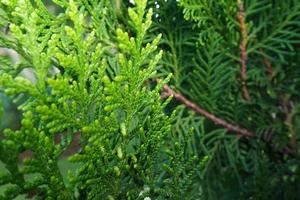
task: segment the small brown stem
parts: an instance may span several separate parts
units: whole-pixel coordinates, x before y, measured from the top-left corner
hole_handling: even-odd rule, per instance
[[[241,30],[242,36],[242,40],[240,46],[240,63],[241,67],[240,70],[242,85],[242,93],[245,100],[249,101],[251,100],[247,86],[247,81],[246,83],[247,75],[246,77],[247,66],[246,61],[247,63],[247,31],[245,21],[244,5],[243,5],[242,1],[238,0],[239,9],[239,13],[238,16]]]
[[[225,128],[230,131],[237,133],[237,135],[242,136],[251,137],[255,137],[255,133],[246,129],[242,128],[238,126],[225,121],[224,120],[219,118],[205,110],[201,108],[197,105],[191,101],[189,100],[181,94],[176,92],[167,85],[164,85],[163,90],[164,88],[164,96],[170,96],[172,95],[175,99],[179,101],[189,108],[190,108],[196,112],[197,113],[204,116],[213,122],[217,125],[223,126]]]
[[[265,57],[264,56],[264,61],[263,61],[267,68],[267,71],[272,81],[274,79],[275,75],[274,75],[272,66],[269,60]]]
[[[288,128],[288,137],[290,138],[290,142],[289,144],[293,150],[294,149],[296,148],[296,133],[294,129],[293,123],[294,115],[294,106],[292,101],[288,100],[285,99],[284,95],[280,95],[280,99],[281,109],[282,113],[285,115],[285,124]]]
[[[290,154],[292,154],[294,151],[296,144],[296,134],[294,130],[293,123],[294,112],[293,111],[293,102],[285,99],[285,95],[281,93],[277,92],[278,98],[279,96],[280,108],[281,112],[285,115],[285,123],[289,129],[290,145],[293,148],[290,148],[287,146],[283,149]],[[272,65],[268,58],[263,54],[263,63],[266,65],[267,71],[271,81],[274,80],[275,76]],[[261,49],[261,53],[263,53],[263,52]]]

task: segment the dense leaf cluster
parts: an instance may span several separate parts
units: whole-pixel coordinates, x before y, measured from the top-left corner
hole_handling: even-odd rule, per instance
[[[16,104],[22,115],[20,128],[4,130],[0,141],[0,161],[6,169],[0,173],[0,189],[4,188],[0,199],[13,199],[17,197],[40,199],[226,199],[297,199],[300,184],[299,175],[299,156],[300,108],[299,104],[300,70],[299,66],[300,4],[297,0],[280,1],[270,0],[147,0],[128,1],[124,0],[0,0],[0,49],[12,51],[18,56],[0,55],[0,90]],[[232,132],[181,104],[169,94],[162,92],[166,83],[208,113],[230,124],[245,128],[255,134],[250,138],[237,136],[238,132]],[[76,140],[80,149],[73,150],[67,158],[75,167],[74,171],[70,170],[66,179],[59,164]],[[241,79],[241,68],[243,60],[247,67],[246,80]],[[244,99],[242,88],[246,85],[251,99]],[[244,34],[242,22],[246,28]]]
[[[12,199],[21,194],[40,199],[140,199],[149,196],[163,199],[175,197],[179,198],[192,184],[190,177],[197,173],[195,168],[190,171],[190,163],[197,163],[200,167],[202,158],[195,156],[187,160],[179,156],[183,151],[184,142],[175,143],[176,153],[172,150],[167,139],[171,137],[171,117],[167,116],[163,110],[171,99],[161,102],[159,90],[166,81],[160,81],[154,85],[150,85],[146,82],[157,74],[156,66],[162,55],[162,51],[157,52],[157,47],[160,41],[160,34],[150,42],[145,41],[146,34],[151,25],[153,11],[146,9],[147,1],[136,1],[136,6],[128,8],[127,24],[123,24],[120,18],[121,11],[118,2],[102,1],[55,1],[59,13],[51,13],[41,1],[17,1],[1,1],[1,12],[2,24],[9,24],[9,33],[2,32],[0,46],[15,50],[21,58],[19,63],[10,62],[9,58],[2,57],[0,83],[2,91],[16,102],[23,114],[20,130],[14,131],[8,129],[4,131],[4,139],[0,142],[1,158],[8,172],[1,175],[1,184],[6,186],[2,199]],[[80,134],[80,150],[69,157],[69,161],[80,164],[75,173],[68,176],[67,183],[63,179],[58,164],[64,152],[70,146],[75,134]],[[30,69],[33,75],[31,80],[19,74],[26,69]],[[19,162],[20,154],[25,151],[30,151],[33,155],[24,158]],[[181,179],[187,173],[186,181]],[[29,175],[34,178],[25,178]]]
[[[190,144],[190,152],[197,152],[201,155],[208,154],[210,159],[206,166],[206,170],[202,171],[204,178],[199,184],[203,186],[203,193],[206,199],[297,199],[299,186],[299,94],[300,84],[299,79],[300,3],[296,0],[284,1],[262,0],[264,1],[250,0],[239,1],[229,0],[181,0],[179,1],[151,1],[152,6],[160,7],[154,11],[158,13],[154,21],[153,31],[155,36],[159,31],[163,33],[161,47],[166,51],[160,63],[162,67],[161,73],[165,75],[165,67],[169,67],[167,73],[171,71],[174,75],[170,84],[193,102],[218,117],[230,123],[246,128],[256,134],[254,138],[237,138],[232,132],[221,129],[210,121],[194,114],[186,108],[180,106],[176,108],[180,110],[176,117],[177,121],[173,125],[173,131],[180,135],[189,133],[191,126],[194,130],[194,135]],[[248,101],[243,98],[241,74],[241,44],[243,40],[241,25],[239,19],[242,13],[247,31],[246,45],[247,86],[252,100]],[[287,149],[293,151],[288,154]],[[243,5],[243,13],[240,12]]]

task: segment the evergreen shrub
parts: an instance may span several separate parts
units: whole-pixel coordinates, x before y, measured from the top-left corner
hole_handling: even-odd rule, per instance
[[[300,99],[300,4],[299,0],[276,1],[272,0],[130,0],[0,0],[0,49],[16,52],[17,59],[0,54],[0,93],[10,98],[22,115],[19,127],[12,129],[7,128],[1,133],[0,146],[0,160],[5,169],[0,172],[0,199],[98,199],[142,199],[146,200],[155,199],[297,199],[300,194],[299,165]],[[67,175],[63,172],[60,162],[67,159],[70,167]],[[32,76],[25,76],[23,72],[29,72]]]

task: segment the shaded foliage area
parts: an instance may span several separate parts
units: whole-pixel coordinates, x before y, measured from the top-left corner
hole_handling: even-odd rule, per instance
[[[299,152],[298,148],[299,132],[299,89],[299,69],[298,64],[299,58],[300,26],[299,9],[300,3],[296,1],[258,1],[254,0],[238,1],[229,1],[183,0],[178,2],[172,1],[152,1],[153,5],[159,4],[158,17],[154,19],[154,31],[163,33],[161,47],[167,51],[162,59],[161,66],[167,66],[165,62],[169,63],[170,69],[174,74],[170,83],[176,91],[180,92],[194,103],[219,118],[225,120],[230,124],[234,124],[247,129],[255,134],[255,138],[244,138],[238,139],[233,135],[238,133],[222,130],[220,126],[216,126],[207,119],[196,122],[189,111],[183,108],[173,129],[178,135],[187,134],[192,127],[198,137],[192,139],[191,144],[193,151],[209,154],[211,160],[207,165],[208,170],[203,172],[204,179],[199,184],[203,185],[204,197],[211,199],[297,199],[299,184]],[[241,15],[247,32],[245,53],[246,57],[247,77],[246,82],[251,98],[250,102],[243,97],[243,81],[241,77],[242,54],[241,45],[243,41],[242,26],[240,19]],[[205,129],[198,129],[204,125]]]

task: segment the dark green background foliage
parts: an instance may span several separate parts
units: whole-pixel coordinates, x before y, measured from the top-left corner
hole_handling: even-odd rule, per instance
[[[296,0],[277,1],[273,0],[147,0],[136,0],[132,3],[126,0],[0,0],[0,79],[1,101],[0,169],[0,199],[153,199],[296,199],[300,194],[300,182],[299,178],[300,86],[300,2]],[[203,109],[228,123],[237,125],[253,132],[255,137],[241,137],[181,104],[176,98],[164,98],[163,87],[165,83]],[[244,20],[247,30],[246,62],[247,68],[247,85],[251,99],[247,101],[243,97],[240,70],[243,37],[239,17],[241,13],[241,4],[244,8]]]

